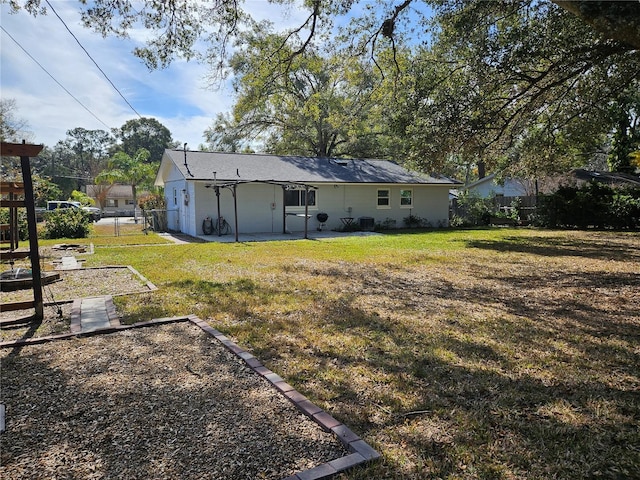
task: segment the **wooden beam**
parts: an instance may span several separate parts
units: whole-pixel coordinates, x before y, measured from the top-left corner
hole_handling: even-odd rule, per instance
[[[7,195],[11,193],[20,195],[24,193],[24,184],[20,182],[4,181],[0,181],[0,195]]]
[[[21,163],[22,175],[25,188],[24,194],[27,213],[27,219],[29,238],[29,245],[33,285],[35,316],[36,321],[42,321],[44,316],[43,305],[43,293],[38,242],[37,223],[35,211],[34,195],[29,156],[20,156]]]
[[[11,319],[4,319],[0,320],[0,328],[11,327],[23,326],[27,326],[34,321],[34,315],[25,316]]]
[[[2,250],[0,253],[0,260],[5,261],[5,260],[20,259],[26,258],[30,256],[30,251],[26,250],[18,250],[8,251]]]
[[[22,143],[17,144],[13,143],[2,142],[0,148],[0,155],[3,156],[31,157],[35,157],[41,152],[44,147],[43,145],[37,145]]]
[[[35,301],[32,300],[30,301],[15,302],[5,303],[2,304],[2,311],[9,311],[24,310],[36,307],[35,306]]]
[[[3,200],[1,201],[0,202],[0,208],[14,208],[25,207],[25,201],[23,200]]]

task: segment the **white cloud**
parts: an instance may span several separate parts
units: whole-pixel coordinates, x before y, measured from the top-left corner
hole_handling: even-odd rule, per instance
[[[66,131],[78,127],[107,130],[119,126],[136,115],[89,58],[53,13],[35,18],[22,11],[14,16],[9,14],[7,5],[0,6],[2,14],[2,26],[51,76],[34,62],[6,33],[2,31],[1,62],[2,98],[16,100],[17,108],[14,116],[26,120],[34,134],[34,142],[51,146],[66,137]],[[140,115],[156,118],[171,130],[174,137],[196,145],[202,141],[202,133],[217,112],[230,107],[227,93],[203,90],[205,67],[194,63],[177,62],[166,70],[150,71],[131,52],[134,46],[133,42],[112,38],[105,39],[78,25],[79,16],[75,8],[76,2],[58,2],[53,4],[57,12],[117,88]],[[61,88],[51,75],[84,105],[86,109]]]
[[[21,49],[6,33],[2,32],[0,72],[3,98],[16,100],[17,110],[15,116],[28,122],[34,134],[33,142],[53,146],[58,141],[66,138],[66,131],[77,127],[106,130],[120,126],[136,115],[84,52],[52,11],[44,16],[33,17],[24,11],[9,15],[9,6],[3,3],[0,7],[3,28],[61,84],[84,105],[86,109],[70,96]],[[233,98],[229,89],[211,90],[206,84],[207,66],[192,62],[176,61],[166,70],[149,71],[132,53],[137,40],[146,39],[148,31],[133,31],[130,39],[105,38],[81,26],[77,0],[59,0],[52,3],[56,11],[100,67],[140,115],[155,118],[170,129],[175,140],[187,142],[192,149],[203,142],[202,134],[218,113],[231,110]],[[299,25],[308,14],[305,10],[293,7],[287,9],[281,22],[275,14],[283,8],[263,0],[247,0],[244,8],[259,17],[276,20],[277,29]]]

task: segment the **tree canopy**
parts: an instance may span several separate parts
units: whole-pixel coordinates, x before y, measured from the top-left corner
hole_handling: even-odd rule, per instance
[[[640,68],[640,52],[616,41],[604,40],[591,28],[551,3],[505,2],[465,2],[463,9],[451,2],[442,7],[437,18],[439,28],[430,46],[418,49],[410,63],[409,78],[411,83],[402,101],[400,125],[404,126],[410,140],[408,148],[411,157],[445,159],[454,154],[491,160],[496,165],[504,162],[527,169],[550,173],[567,166],[567,162],[582,162],[602,146],[605,136],[617,128],[611,113],[612,106],[639,88]],[[626,109],[627,113],[637,116],[637,101],[633,109]]]
[[[118,153],[124,153],[127,158],[135,158],[147,164],[145,172],[146,177],[152,176],[156,165],[160,162],[164,149],[173,146],[171,131],[154,118],[143,118],[126,121],[121,127],[109,132],[102,130],[90,130],[80,127],[73,128],[66,132],[67,136],[52,147],[45,147],[38,157],[31,160],[32,169],[39,182],[50,182],[56,186],[44,185],[41,189],[44,195],[51,199],[69,198],[74,190],[80,190],[87,185],[93,183],[102,173],[121,169],[109,164],[110,159],[118,157]],[[26,125],[15,116],[15,100],[3,99],[1,105],[0,127],[4,141],[17,141]],[[2,175],[8,179],[19,175],[17,160],[9,157],[2,165]],[[128,177],[123,177],[125,183],[130,184]],[[141,150],[148,153],[139,156]],[[154,159],[149,149],[154,151]]]
[[[95,0],[91,2],[80,1],[85,25],[104,35],[127,36],[134,25],[142,25],[152,32],[145,48],[137,48],[134,53],[141,58],[152,68],[165,66],[178,57],[189,59],[200,55],[196,47],[198,40],[204,39],[222,59],[228,54],[231,43],[252,20],[251,15],[241,8],[241,3],[234,0],[213,0],[206,2],[191,0],[160,2],[153,0]],[[543,2],[531,0],[509,0],[501,2],[479,2],[475,0],[400,0],[381,5],[353,0],[308,0],[300,4],[292,0],[271,0],[273,4],[307,9],[308,15],[302,24],[283,33],[293,53],[303,51],[317,32],[337,19],[352,14],[362,26],[364,17],[368,18],[369,29],[373,35],[394,38],[401,29],[403,23],[417,4],[425,3],[436,10],[466,9],[469,5],[480,3],[493,3],[497,5],[531,7]],[[552,0],[555,4],[590,26],[603,37],[640,49],[640,6],[637,1],[630,1]],[[14,10],[24,8],[33,14],[46,13],[46,7],[42,0],[7,0]],[[355,15],[352,10],[368,13]]]
[[[282,36],[268,32],[269,26],[261,24],[231,59],[234,76],[234,88],[238,95],[231,115],[220,115],[213,126],[204,133],[212,148],[235,150],[254,146],[270,153],[317,156],[321,157],[340,156],[360,157],[379,156],[385,150],[380,109],[382,103],[376,97],[381,79],[371,65],[353,57],[344,58],[335,54],[323,55],[311,48],[292,59],[290,64],[277,75],[273,75],[273,62],[264,61],[283,40]],[[288,48],[282,47],[276,51],[282,57],[289,57],[293,54]]]
[[[137,188],[141,186],[151,186],[156,171],[156,167],[148,162],[150,155],[148,150],[141,148],[134,155],[130,155],[122,151],[115,153],[109,160],[107,169],[103,170],[95,179],[96,184],[125,184],[131,186],[135,205],[137,206]],[[136,214],[134,207],[134,218]]]
[[[119,148],[130,156],[135,156],[140,149],[146,149],[149,153],[146,162],[160,162],[165,149],[174,146],[170,130],[154,118],[141,117],[143,118],[129,120],[121,127],[113,130],[113,134],[120,143]]]
[[[639,106],[631,93],[640,90],[640,12],[639,2],[512,0],[493,2],[477,0],[399,0],[381,5],[353,0],[308,0],[297,6],[309,13],[299,25],[254,38],[257,24],[236,0],[158,2],[154,0],[97,0],[81,4],[85,25],[105,35],[126,36],[134,26],[144,26],[150,33],[148,44],[134,52],[152,68],[167,66],[174,58],[194,58],[210,64],[217,75],[241,74],[242,78],[232,126],[264,126],[277,101],[281,111],[316,112],[303,119],[308,124],[340,115],[341,103],[318,92],[294,102],[299,76],[312,72],[316,83],[323,72],[328,82],[335,82],[334,74],[313,66],[313,53],[326,49],[320,56],[327,62],[334,48],[344,58],[355,56],[368,60],[381,77],[395,79],[382,85],[384,93],[377,99],[387,115],[374,121],[400,140],[402,152],[417,165],[430,171],[456,158],[473,159],[491,166],[507,165],[516,170],[542,173],[598,155],[609,155],[613,165],[625,165],[630,153],[639,150],[636,131]],[[268,142],[271,148],[296,148],[296,141],[310,136],[311,129],[285,128]],[[250,65],[258,65],[249,55],[261,50],[263,62],[258,72],[250,72],[238,63],[238,51]],[[316,151],[321,155],[336,151],[329,141],[319,141],[318,132],[335,135],[330,129],[316,129]],[[22,5],[35,15],[45,9],[39,0],[10,0],[15,9]],[[235,141],[229,131],[222,132],[220,123],[209,133],[226,135],[225,141]],[[273,4],[292,7],[294,0],[273,0]],[[255,96],[269,86],[265,102]],[[258,50],[242,50],[253,41]],[[288,115],[289,127],[294,123],[294,115]],[[361,67],[356,61],[345,68]],[[326,106],[329,116],[320,113]],[[323,93],[330,92],[325,82]]]

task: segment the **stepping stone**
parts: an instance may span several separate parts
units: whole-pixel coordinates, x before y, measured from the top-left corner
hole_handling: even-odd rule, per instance
[[[58,268],[58,269],[63,270],[68,270],[79,269],[82,267],[81,266],[78,262],[75,257],[71,256],[65,256],[61,258],[61,264]]]
[[[80,314],[81,332],[89,332],[101,329],[110,328],[110,322],[105,299],[104,297],[97,297],[81,299]]]

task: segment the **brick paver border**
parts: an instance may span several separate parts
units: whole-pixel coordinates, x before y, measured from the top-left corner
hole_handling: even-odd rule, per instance
[[[239,346],[223,334],[195,315],[163,318],[127,325],[122,325],[113,320],[110,312],[111,327],[81,334],[77,329],[73,314],[76,310],[75,302],[72,311],[72,333],[4,342],[0,342],[0,348],[20,347],[60,340],[111,333],[123,330],[148,327],[170,323],[185,322],[190,322],[218,340],[223,346],[243,360],[254,372],[263,377],[281,394],[291,402],[296,408],[315,422],[326,432],[332,432],[348,450],[350,454],[295,474],[282,480],[319,480],[328,479],[341,472],[380,458],[380,454],[345,425],[315,405],[306,397],[298,392],[278,375],[267,368],[252,354]],[[112,299],[108,297],[112,308],[107,309],[115,314]],[[79,326],[79,302],[77,308],[77,326]]]

